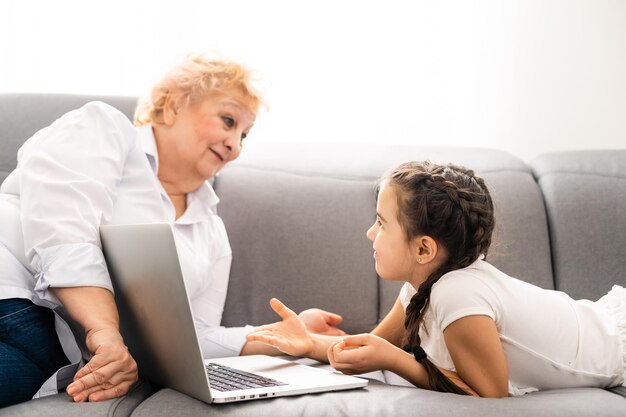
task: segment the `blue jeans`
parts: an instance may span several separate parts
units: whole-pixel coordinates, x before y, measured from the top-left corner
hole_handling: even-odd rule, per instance
[[[16,298],[0,300],[0,407],[4,407],[31,399],[45,381],[61,367],[69,363],[58,340],[54,324],[54,313],[49,309],[35,305],[29,300]]]

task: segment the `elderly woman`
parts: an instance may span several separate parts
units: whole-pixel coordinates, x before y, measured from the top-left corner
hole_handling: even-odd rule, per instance
[[[231,251],[223,222],[216,214],[217,197],[208,180],[241,154],[243,140],[250,132],[262,100],[250,82],[250,73],[238,64],[195,55],[173,69],[154,88],[150,99],[138,105],[134,126],[121,112],[103,103],[95,101],[66,114],[28,140],[18,152],[18,165],[0,188],[0,407],[64,389],[76,401],[99,401],[124,395],[138,378],[137,366],[120,336],[118,315],[99,239],[99,226],[107,224],[167,222],[172,225],[203,352],[207,357],[272,352],[257,342],[245,343],[251,327],[220,328],[231,263]],[[303,314],[315,331],[331,330],[339,318],[317,309]]]

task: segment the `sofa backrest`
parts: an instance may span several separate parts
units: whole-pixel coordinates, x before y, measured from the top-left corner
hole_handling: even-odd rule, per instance
[[[418,147],[405,146],[264,144],[261,138],[252,137],[239,160],[228,166],[216,180],[215,187],[221,201],[218,210],[226,225],[234,254],[230,285],[223,320],[224,325],[260,324],[276,320],[267,303],[270,297],[279,297],[296,310],[315,306],[339,312],[345,316],[347,330],[351,332],[368,332],[387,312],[395,300],[401,283],[380,281],[375,272],[371,244],[364,234],[375,219],[375,184],[381,175],[400,161],[429,159],[434,162],[453,162],[468,166],[484,177],[492,192],[496,207],[497,228],[489,260],[507,273],[546,288],[554,288],[547,223],[542,196],[529,168],[520,160],[504,152],[485,149]],[[93,100],[100,100],[116,106],[130,118],[134,111],[136,98],[39,94],[0,94],[0,182],[15,167],[17,150],[27,138],[66,112]]]
[[[504,152],[486,149],[356,145],[337,145],[263,144],[260,139],[251,138],[240,158],[225,169],[216,180],[215,187],[221,200],[218,210],[226,225],[233,250],[233,266],[223,321],[225,325],[258,324],[277,320],[266,301],[277,296],[296,310],[312,307],[321,307],[342,314],[346,322],[345,329],[351,332],[368,332],[388,311],[397,297],[401,283],[380,281],[374,268],[372,245],[365,234],[375,219],[375,188],[378,178],[389,169],[403,161],[428,159],[434,162],[454,162],[468,166],[484,177],[492,192],[496,208],[497,226],[490,261],[507,273],[546,288],[553,288],[548,229],[542,197],[529,168],[520,160]]]
[[[626,287],[626,150],[598,150],[563,152],[543,155],[534,160],[531,165],[544,197],[550,226],[550,232],[556,288],[565,292],[574,298],[585,298],[594,300],[607,293],[612,284],[617,284]]]
[[[66,112],[80,107],[85,103],[96,100],[103,101],[121,110],[131,119],[138,99],[131,97],[72,95],[57,94],[0,94],[0,184],[15,167],[17,152],[22,143],[39,130],[47,126]]]

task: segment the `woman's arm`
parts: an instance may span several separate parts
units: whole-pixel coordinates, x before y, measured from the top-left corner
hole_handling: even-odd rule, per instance
[[[258,341],[248,340],[239,351],[234,351],[233,346],[241,346],[241,341],[245,333],[256,332],[260,328],[231,328],[227,329],[221,326],[221,322],[228,288],[229,277],[231,266],[231,258],[229,254],[215,261],[213,268],[213,278],[209,286],[201,293],[194,296],[192,303],[195,321],[204,357],[216,357],[236,355],[250,355],[254,354],[279,355],[285,353],[272,346]],[[309,332],[336,335],[345,334],[334,326],[342,321],[341,316],[318,309],[309,309],[298,315]]]
[[[98,231],[100,223],[111,218],[118,185],[122,178],[127,157],[132,149],[136,132],[126,117],[118,111],[101,103],[90,103],[82,108],[68,113],[29,139],[19,151],[20,199],[21,220],[26,258],[36,273],[35,291],[38,297],[52,304],[63,304],[72,318],[84,327],[87,337],[86,344],[93,357],[86,366],[76,374],[76,381],[68,387],[68,393],[77,401],[108,399],[124,394],[137,378],[136,365],[128,353],[119,332],[117,313],[112,293],[112,287],[101,249]]]
[[[259,344],[269,345],[283,353],[294,356],[304,356],[324,362],[328,362],[327,353],[327,349],[338,340],[342,337],[338,336],[333,336],[309,333],[303,321],[290,309],[277,299],[273,299],[269,301],[272,309],[281,317],[282,321],[272,324],[259,327],[247,336],[248,343],[244,348],[241,354],[247,354],[258,349],[262,349]]]
[[[66,391],[77,402],[88,401],[99,401],[118,397],[126,393],[138,378],[137,364],[128,352],[119,330],[119,318],[114,299],[112,293],[105,289],[97,287],[70,287],[66,288],[50,288],[55,296],[60,300],[71,317],[86,331],[86,345],[92,355],[89,363],[77,372],[72,383],[68,386]]]
[[[270,303],[275,312],[281,317],[283,321],[255,329],[248,337],[248,343],[244,348],[242,354],[282,352],[295,356],[306,356],[324,362],[328,362],[328,348],[340,341],[344,335],[313,334],[310,330],[310,324],[303,322],[302,317],[297,321],[294,313],[278,300],[273,299]],[[398,298],[388,314],[371,333],[382,338],[399,347],[404,336],[404,310]]]
[[[508,368],[504,352],[495,323],[490,317],[482,315],[464,317],[453,322],[445,328],[443,332],[446,345],[456,369],[459,378],[466,383],[482,397],[508,397]]]

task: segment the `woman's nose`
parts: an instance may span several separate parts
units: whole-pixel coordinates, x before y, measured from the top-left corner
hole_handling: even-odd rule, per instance
[[[234,153],[238,153],[241,149],[241,134],[238,132],[232,132],[234,133],[229,133],[227,138],[226,138],[224,143],[225,147],[229,150],[231,154]]]

